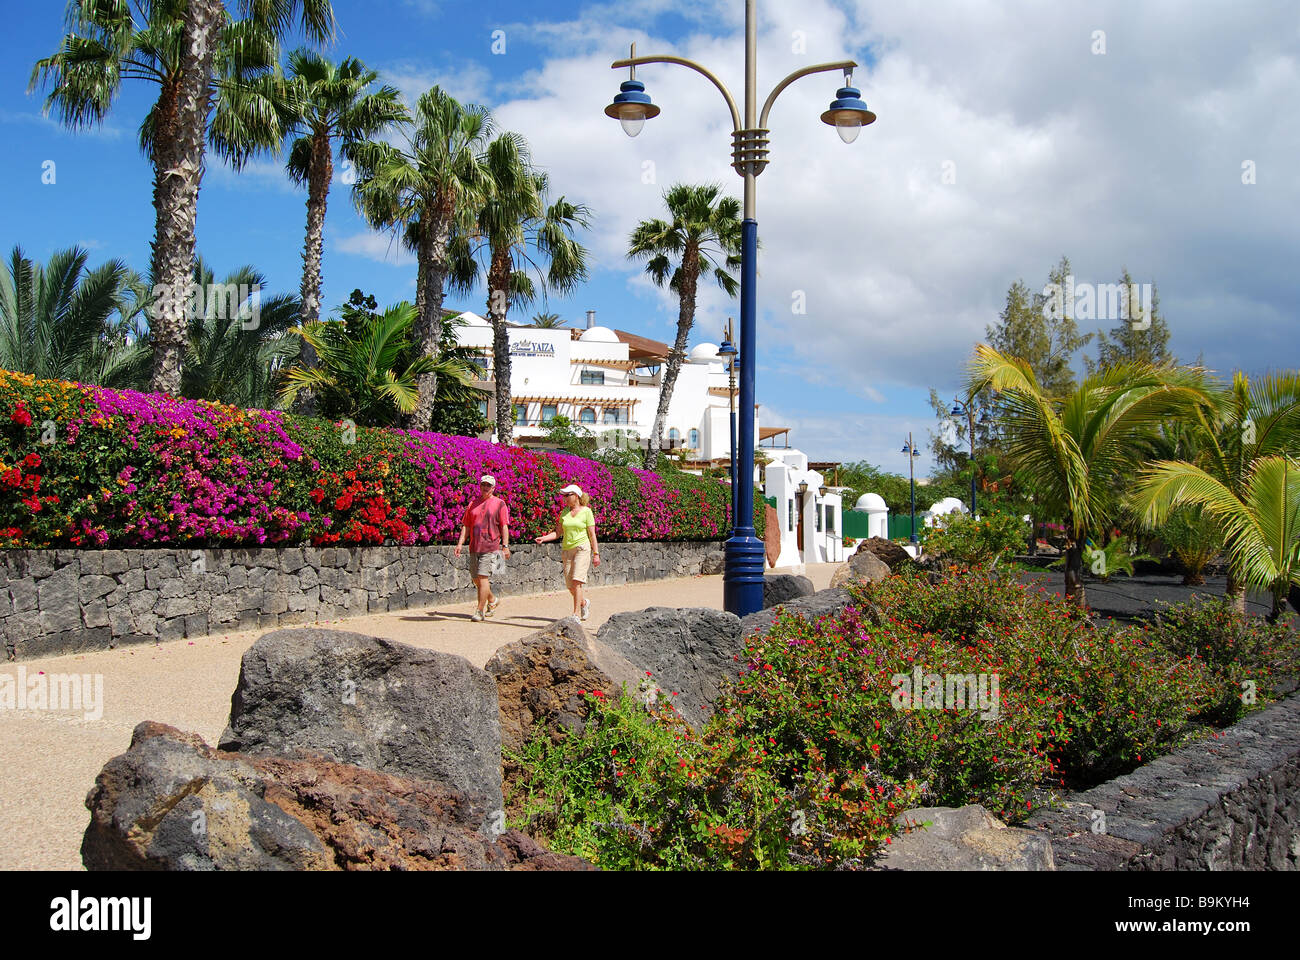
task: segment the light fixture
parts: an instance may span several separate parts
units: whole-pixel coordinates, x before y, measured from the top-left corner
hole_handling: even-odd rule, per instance
[[[821,496],[825,497],[828,493],[829,488],[825,485],[819,486],[819,492]]]
[[[643,83],[633,78],[623,82],[620,86],[620,93],[615,96],[612,103],[605,108],[605,114],[611,118],[618,119],[625,133],[630,137],[636,137],[642,130],[645,120],[657,117],[661,111],[659,107],[653,104],[650,97],[644,92],[645,88]]]
[[[725,358],[735,356],[739,353],[736,348],[729,340],[724,339],[718,350],[717,356]]]
[[[963,415],[965,412],[959,405],[955,405],[950,412],[950,416],[954,416],[954,417]]]
[[[822,122],[835,127],[843,143],[850,144],[857,139],[862,127],[876,121],[876,116],[860,98],[860,90],[850,85],[851,73],[845,77],[846,85],[838,90],[836,99],[830,103],[829,108],[821,116]]]
[[[801,481],[798,485],[798,490],[802,498],[807,493],[808,485],[806,481]]]

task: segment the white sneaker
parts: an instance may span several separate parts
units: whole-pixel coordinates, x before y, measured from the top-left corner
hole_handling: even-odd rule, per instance
[[[588,599],[584,599],[581,606],[581,611],[580,620],[586,621],[588,618],[590,602]]]
[[[482,611],[478,611],[476,610],[470,618],[471,622],[482,622],[484,619],[484,615]]]

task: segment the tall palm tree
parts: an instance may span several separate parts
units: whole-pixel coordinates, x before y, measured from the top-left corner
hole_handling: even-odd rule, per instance
[[[370,318],[350,331],[347,323],[319,322],[291,331],[310,343],[317,355],[317,367],[296,366],[287,372],[281,391],[281,400],[290,404],[300,390],[309,389],[317,396],[321,415],[334,419],[349,417],[362,426],[389,426],[417,407],[419,378],[429,372],[468,383],[471,375],[461,362],[436,359],[417,353],[412,334],[417,318],[415,307],[404,301]]]
[[[544,312],[534,315],[531,326],[541,329],[555,329],[563,326],[563,322],[559,314],[548,312]]]
[[[1240,372],[1235,373],[1231,386],[1215,392],[1216,403],[1213,411],[1204,411],[1184,426],[1185,440],[1174,456],[1161,456],[1160,462],[1195,464],[1244,504],[1253,465],[1259,458],[1274,456],[1300,457],[1300,373],[1289,371],[1269,374],[1253,379]],[[1238,612],[1244,615],[1246,582],[1239,576],[1236,567],[1230,565],[1226,591]],[[1143,506],[1144,519],[1155,515]],[[1144,506],[1148,501],[1144,496],[1140,501]]]
[[[416,249],[418,269],[413,340],[423,357],[434,358],[440,354],[442,305],[449,266],[449,247],[454,231],[467,230],[475,212],[492,193],[492,183],[483,153],[493,130],[486,108],[462,105],[437,85],[418,99],[406,149],[379,141],[356,144],[350,153],[359,173],[353,196],[359,210],[376,227],[402,230],[404,241]],[[416,404],[404,414],[407,425],[426,430],[430,424],[437,391],[437,373],[432,366],[419,372]]]
[[[1065,574],[1066,595],[1082,606],[1087,603],[1082,579],[1084,547],[1090,534],[1103,530],[1118,506],[1108,484],[1113,475],[1134,475],[1156,441],[1157,430],[1165,419],[1188,415],[1212,405],[1200,368],[1122,364],[1091,374],[1069,394],[1058,398],[1045,393],[1029,365],[1022,359],[1002,354],[986,344],[979,344],[972,361],[968,388],[971,394],[988,387],[996,391],[1000,404],[999,423],[1007,440],[1009,457],[1014,467],[1022,470],[1045,511],[1065,518],[1068,534]]]
[[[283,138],[273,106],[248,81],[275,68],[279,41],[298,12],[306,35],[319,42],[332,34],[334,21],[330,0],[239,0],[243,20],[232,18],[221,0],[72,0],[68,6],[68,31],[58,53],[35,64],[30,87],[43,83],[50,87],[45,109],[56,111],[64,123],[77,130],[103,121],[126,78],[158,83],[160,94],[141,127],[141,144],[154,166],[155,232],[150,273],[157,285],[149,319],[154,351],[151,387],[158,392],[178,393],[186,338],[186,290],[193,267],[197,202],[207,145],[238,169],[255,150],[277,146]]]
[[[112,260],[93,270],[86,270],[87,252],[77,247],[55,252],[46,265],[31,261],[15,246],[5,269],[0,271],[0,368],[27,373],[41,379],[71,380],[111,387],[141,387],[149,356],[135,339],[136,296],[143,284],[121,260]]]
[[[296,184],[308,187],[307,222],[303,256],[303,275],[300,293],[303,325],[320,320],[321,265],[325,214],[334,167],[333,154],[335,141],[339,142],[342,154],[347,158],[355,144],[377,138],[390,127],[410,119],[397,89],[387,84],[370,91],[379,75],[351,56],[336,64],[307,48],[291,51],[281,92],[288,114],[285,133],[294,137],[287,162],[288,173]]]
[[[507,315],[512,302],[527,303],[535,299],[538,285],[544,290],[567,294],[588,277],[586,249],[573,237],[576,230],[588,226],[590,214],[585,206],[572,204],[563,197],[548,205],[549,178],[534,168],[526,142],[517,134],[506,132],[494,139],[487,147],[485,161],[494,188],[478,210],[470,235],[458,234],[453,243],[454,260],[453,281],[458,289],[468,289],[478,277],[477,259],[486,259],[487,312],[494,331],[493,363],[494,367],[497,443],[510,444],[514,425]]]
[[[1300,584],[1300,461],[1284,455],[1269,455],[1255,458],[1247,468],[1240,488],[1235,488],[1200,467],[1185,462],[1163,461],[1155,463],[1142,474],[1142,484],[1135,497],[1148,524],[1162,523],[1177,506],[1196,506],[1219,522],[1225,535],[1229,565],[1239,582],[1272,593],[1273,603],[1268,622],[1276,622],[1283,612],[1289,587]]]
[[[641,222],[631,233],[628,258],[646,260],[646,271],[658,286],[668,285],[680,297],[677,336],[666,363],[646,459],[647,470],[657,466],[668,409],[694,321],[699,279],[711,275],[729,296],[735,296],[739,285],[731,272],[740,268],[740,202],[731,196],[721,196],[722,186],[676,184],[663,195],[671,220],[654,219]]]
[[[213,291],[224,288],[231,296],[207,296],[201,309],[189,310],[187,347],[182,376],[182,393],[186,398],[211,400],[246,408],[273,408],[278,400],[275,388],[288,364],[299,356],[299,339],[289,334],[299,317],[300,307],[296,298],[285,294],[263,299],[260,292],[266,286],[264,276],[246,265],[227,275],[218,287],[213,270],[197,257],[193,277],[200,290]],[[244,297],[245,291],[257,293]]]

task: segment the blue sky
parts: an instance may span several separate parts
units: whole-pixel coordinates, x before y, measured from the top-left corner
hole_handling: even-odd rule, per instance
[[[1222,371],[1296,365],[1297,185],[1300,17],[1281,1],[1222,5],[994,2],[903,4],[886,0],[761,1],[760,78],[762,93],[799,65],[851,57],[863,63],[855,78],[880,120],[847,148],[817,118],[841,80],[835,74],[804,79],[788,89],[772,114],[773,163],[759,180],[760,263],[759,394],[764,422],[793,427],[793,441],[816,459],[866,459],[902,471],[901,438],[934,428],[927,388],[955,393],[970,350],[1018,277],[1038,289],[1061,254],[1069,255],[1080,282],[1111,283],[1126,265],[1137,281],[1156,281],[1176,352]],[[704,60],[740,95],[743,5],[735,0],[521,3],[496,0],[334,0],[341,33],[329,56],[358,56],[411,99],[435,83],[493,110],[501,126],[524,133],[560,193],[592,207],[593,280],[574,296],[548,304],[573,325],[594,308],[601,323],[668,340],[675,330],[676,300],[652,288],[623,254],[631,226],[659,212],[661,192],[672,182],[718,182],[739,194],[740,179],[727,167],[729,131],[721,99],[702,78],[676,67],[645,67],[639,74],[665,112],[632,141],[600,113],[624,75],[607,67],[635,40],[641,53],[669,52]],[[117,256],[144,271],[153,230],[150,169],[136,146],[136,130],[156,90],[128,83],[103,129],[75,134],[40,116],[41,98],[25,93],[33,61],[54,51],[63,32],[60,3],[15,5],[0,47],[0,163],[5,255],[15,243],[38,259],[74,243],[90,248],[93,262]],[[198,248],[220,275],[248,262],[267,275],[271,291],[298,291],[305,199],[270,156],[237,175],[211,161],[199,201]],[[386,303],[413,297],[415,264],[357,218],[344,184],[335,180],[326,228],[324,302],[334,306],[358,286]],[[738,304],[711,290],[702,295],[694,341],[711,340]],[[55,164],[55,184],[41,183],[47,160]],[[455,301],[482,313],[481,295]]]

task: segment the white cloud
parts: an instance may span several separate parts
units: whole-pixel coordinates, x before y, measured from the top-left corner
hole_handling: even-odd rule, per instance
[[[398,238],[394,237],[392,233],[382,233],[366,231],[345,236],[331,242],[331,247],[338,252],[359,256],[381,263],[405,267],[415,266],[416,262],[415,256],[403,248]]]
[[[119,140],[123,134],[122,129],[107,122],[73,130],[52,117],[46,116],[39,112],[12,111],[0,108],[0,123],[40,126],[48,130],[71,136],[86,136],[111,140]]]

